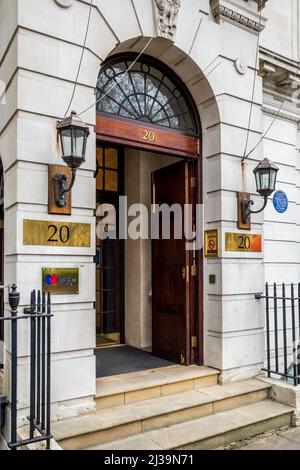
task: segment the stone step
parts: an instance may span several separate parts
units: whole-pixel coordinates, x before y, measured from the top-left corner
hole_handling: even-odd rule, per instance
[[[95,397],[97,411],[98,410],[111,407],[155,398],[206,387],[217,384],[218,380],[219,371],[208,367],[191,366],[187,367],[177,365],[156,369],[97,379],[96,399]]]
[[[293,409],[285,405],[267,399],[260,402],[221,412],[204,417],[146,432],[135,435],[103,444],[86,448],[85,450],[104,450],[108,451],[119,450],[209,450],[224,446],[234,442],[258,435],[265,432],[279,429],[285,426],[291,425]]]
[[[76,449],[85,448],[97,444],[102,444],[113,440],[188,421],[219,412],[262,400],[267,398],[270,385],[264,382],[255,379],[232,384],[211,386],[207,388],[180,393],[156,398],[101,410],[94,413],[53,424],[52,431],[56,440],[65,449]]]

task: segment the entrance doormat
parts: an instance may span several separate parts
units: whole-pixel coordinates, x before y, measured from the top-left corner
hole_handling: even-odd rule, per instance
[[[118,347],[103,348],[95,350],[96,360],[96,376],[97,378],[128,373],[169,366],[174,365],[174,363],[154,356],[144,351],[128,346],[122,346]]]

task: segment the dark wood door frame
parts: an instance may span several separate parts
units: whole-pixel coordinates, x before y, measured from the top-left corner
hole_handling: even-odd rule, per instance
[[[115,254],[116,258],[115,262],[116,272],[116,277],[115,281],[116,285],[116,290],[120,290],[116,296],[116,308],[117,324],[120,334],[120,343],[124,343],[125,339],[125,333],[124,335],[125,328],[124,305],[124,289],[121,287],[124,286],[124,263],[125,250],[124,240],[117,239]],[[113,204],[118,212],[119,204],[119,196],[124,195],[124,149],[118,146],[108,145],[108,147],[117,151],[117,156],[118,162],[117,166],[118,178],[118,191],[111,191],[103,188],[102,190],[96,189],[96,205],[104,203]],[[102,168],[103,174],[105,170],[112,170],[104,165]],[[101,144],[101,146],[105,153],[106,145]],[[97,141],[97,146],[100,145],[99,141]],[[98,314],[101,312],[95,312]],[[96,177],[97,171],[95,175]]]
[[[167,128],[155,126],[147,123],[114,116],[110,116],[106,114],[97,114],[95,130],[98,139],[102,142],[107,142],[154,152],[169,154],[180,157],[188,157],[192,159],[198,159],[200,151],[198,138],[175,130],[171,130]]]
[[[202,154],[201,148],[202,144],[199,138],[188,135],[172,130],[157,127],[149,124],[104,114],[98,114],[95,129],[97,142],[113,144],[119,146],[134,148],[151,152],[166,154],[187,159],[194,160],[195,176],[197,184],[195,199],[195,204],[203,204],[203,195],[202,191],[203,185]],[[190,349],[191,353],[187,355],[191,362],[202,366],[204,361],[203,348],[204,331],[203,330],[203,247],[197,253],[196,264],[197,262],[197,293],[193,301],[195,306],[194,313],[194,317],[190,322],[189,340],[190,341],[192,336],[197,336],[197,348],[192,350],[191,345],[187,345],[187,349]],[[155,132],[155,142],[144,141],[144,131],[151,131]]]

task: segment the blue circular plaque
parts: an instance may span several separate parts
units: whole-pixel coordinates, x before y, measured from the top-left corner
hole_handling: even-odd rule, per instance
[[[279,190],[277,191],[276,191],[273,197],[273,203],[274,207],[277,212],[282,214],[283,213],[288,209],[288,198],[285,192]]]

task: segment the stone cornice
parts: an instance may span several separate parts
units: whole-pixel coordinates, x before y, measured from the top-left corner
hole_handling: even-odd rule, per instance
[[[262,48],[260,50],[260,55],[259,74],[263,79],[264,88],[275,97],[284,97],[289,100],[299,104],[300,92],[300,70],[298,62],[289,60]]]
[[[295,60],[292,60],[287,57],[285,57],[281,55],[274,51],[266,49],[265,47],[260,46],[260,60],[273,65],[274,67],[284,69],[289,72],[292,73],[296,74],[300,74],[300,71],[299,62]]]
[[[275,109],[265,105],[263,105],[262,108],[262,112],[271,116],[276,116],[279,118],[284,119],[289,121],[294,122],[299,124],[300,120],[300,114],[299,117],[296,116],[282,111],[278,113],[278,110]]]
[[[249,3],[248,7],[248,0],[244,0],[243,4],[239,5],[235,2],[231,2],[230,0],[210,0],[211,7],[213,15],[219,24],[222,20],[231,22],[236,24],[242,27],[255,33],[260,33],[264,29],[265,25],[265,18],[261,18],[257,13],[257,9],[258,10],[263,8],[263,3],[259,0],[257,2],[257,7],[255,12],[253,9],[253,5]]]
[[[258,11],[262,10],[265,6],[268,0],[252,0],[257,3],[257,5]],[[247,2],[250,0],[243,0]]]

